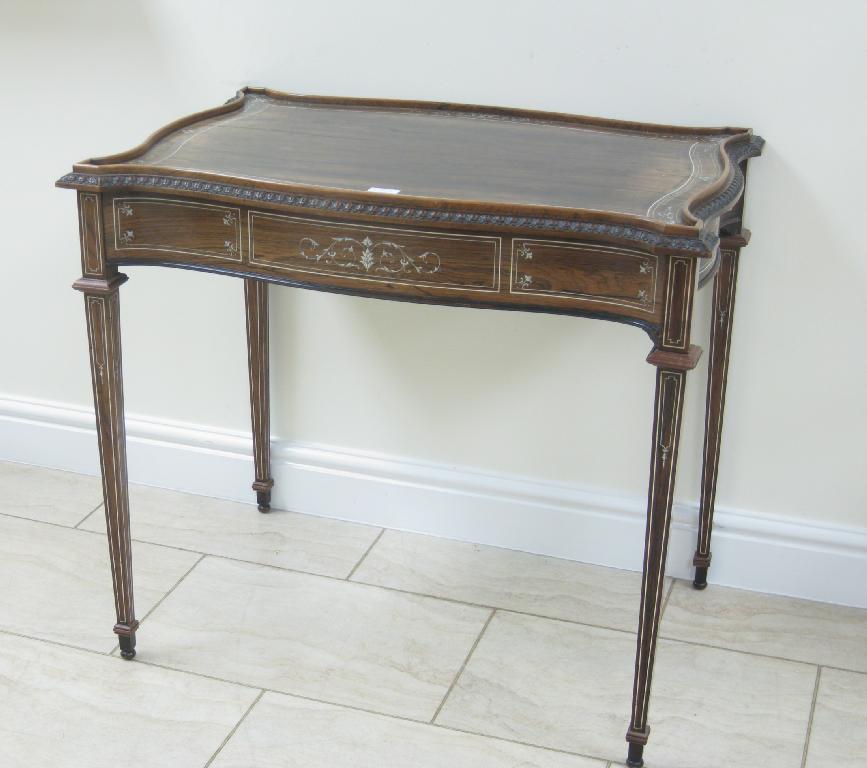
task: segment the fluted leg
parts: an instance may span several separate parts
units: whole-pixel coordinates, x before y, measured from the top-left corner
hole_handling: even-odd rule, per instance
[[[256,493],[259,511],[266,512],[270,509],[272,483],[270,463],[270,406],[269,381],[268,288],[268,284],[264,281],[247,278],[245,282],[245,297],[252,426],[254,453],[255,481],[251,486]]]
[[[707,585],[707,575],[711,560],[711,539],[726,387],[739,254],[739,249],[721,249],[719,269],[714,279],[712,325],[710,338],[704,448],[703,456],[700,513],[697,546],[693,562],[696,568],[693,585],[697,589],[704,589]]]
[[[117,621],[113,630],[118,636],[122,656],[128,660],[135,656],[135,633],[138,626],[134,610],[127,475],[126,447],[122,377],[118,287],[126,280],[126,276],[118,273],[106,278],[83,277],[73,286],[84,293],[99,450],[102,470],[103,494]]]
[[[656,393],[643,574],[631,720],[626,738],[629,743],[628,766],[643,766],[642,753],[649,736],[648,709],[659,619],[661,610],[667,549],[668,544],[686,371],[658,366],[656,381]]]

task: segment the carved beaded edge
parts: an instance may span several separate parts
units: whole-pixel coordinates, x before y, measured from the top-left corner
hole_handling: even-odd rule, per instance
[[[737,143],[730,149],[729,156],[733,172],[732,178],[724,190],[711,198],[695,207],[690,209],[691,213],[698,218],[704,220],[725,209],[735,201],[744,188],[745,180],[740,164],[746,159],[760,155],[765,142],[761,136],[752,135],[746,140]]]
[[[102,188],[127,187],[142,187],[210,193],[252,202],[259,201],[297,207],[363,214],[385,218],[449,222],[551,230],[592,234],[634,241],[652,247],[660,247],[706,255],[712,253],[719,240],[718,236],[707,232],[695,237],[665,235],[635,226],[542,217],[530,217],[442,210],[346,201],[326,197],[285,193],[253,187],[162,175],[69,173],[60,178],[58,183]],[[729,149],[729,155],[733,170],[733,176],[728,186],[720,193],[696,208],[692,213],[703,220],[735,201],[745,185],[739,163],[745,159],[760,154],[764,140],[757,136],[752,136]]]

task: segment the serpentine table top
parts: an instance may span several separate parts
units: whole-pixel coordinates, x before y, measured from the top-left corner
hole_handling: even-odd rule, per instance
[[[654,248],[710,254],[716,242],[714,223],[738,199],[744,183],[737,163],[761,149],[761,140],[742,128],[683,128],[531,111],[437,103],[300,96],[247,87],[225,105],[173,122],[127,153],[80,162],[59,183],[64,186],[93,187],[162,188],[267,203],[363,214],[400,221],[444,222],[478,228],[493,226],[610,236]]]

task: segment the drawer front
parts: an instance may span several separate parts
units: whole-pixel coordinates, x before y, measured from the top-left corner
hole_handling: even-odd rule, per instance
[[[400,228],[375,227],[310,219],[285,215],[250,211],[249,216],[249,263],[295,274],[303,282],[305,275],[322,275],[343,280],[433,287],[456,291],[495,292],[499,291],[501,238],[475,235],[447,234]]]
[[[623,248],[533,239],[515,238],[512,242],[510,280],[510,292],[514,294],[579,300],[583,303],[598,304],[601,311],[617,312],[620,307],[653,315],[657,309],[657,283],[658,261],[656,256]]]
[[[241,262],[241,216],[239,208],[163,198],[117,197],[112,200],[113,247],[116,252],[155,251],[190,254],[234,262]]]

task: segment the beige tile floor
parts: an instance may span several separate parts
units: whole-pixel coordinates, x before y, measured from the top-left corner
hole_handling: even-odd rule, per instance
[[[136,662],[117,659],[112,633],[113,611],[98,481],[94,478],[0,463],[0,751],[2,767],[189,766],[193,768],[616,768],[624,757],[635,636],[632,617],[640,583],[635,574],[509,551],[277,511],[262,516],[250,506],[141,487],[131,490],[137,607],[142,622]],[[660,632],[647,768],[848,768],[867,766],[867,612],[710,586],[703,594],[672,582]]]

